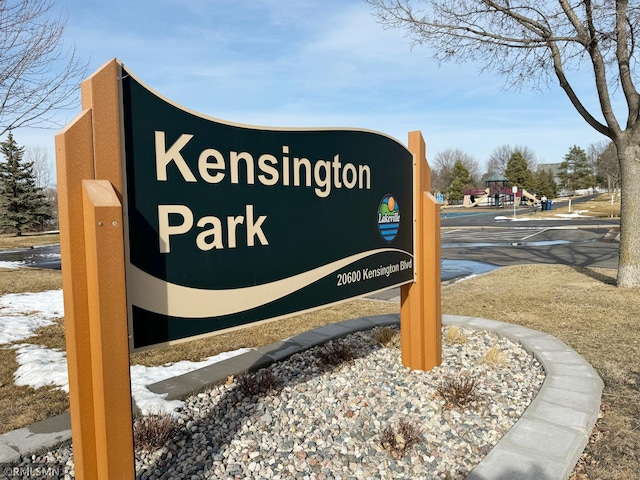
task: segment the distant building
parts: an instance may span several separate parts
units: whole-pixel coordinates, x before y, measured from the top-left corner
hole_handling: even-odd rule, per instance
[[[537,164],[537,170],[539,171],[541,170],[550,171],[556,184],[560,185],[561,181],[559,175],[561,163],[547,163],[545,164]]]

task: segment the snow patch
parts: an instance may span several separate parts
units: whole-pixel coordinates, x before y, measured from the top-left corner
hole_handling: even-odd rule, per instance
[[[493,218],[496,220],[506,220],[522,222],[523,222],[534,220],[528,217],[524,217],[502,216],[497,216]]]
[[[161,366],[151,367],[140,365],[134,365],[130,366],[132,396],[143,414],[156,413],[169,413],[183,406],[184,402],[177,400],[165,400],[166,394],[157,394],[150,391],[147,386],[163,380],[199,369],[250,351],[247,347],[209,357],[200,362],[182,361]],[[14,373],[14,383],[19,386],[28,386],[36,389],[46,387],[54,387],[69,393],[66,353],[55,349],[49,349],[41,345],[22,344],[10,347],[16,349],[16,359],[19,365],[18,369]]]
[[[184,406],[184,402],[177,400],[169,401],[165,400],[166,394],[157,394],[150,391],[146,386],[160,381],[187,373],[194,370],[202,368],[250,351],[252,349],[246,348],[242,348],[237,350],[225,352],[216,355],[199,362],[183,361],[167,364],[162,366],[150,367],[139,365],[135,365],[131,366],[132,394],[135,400],[136,404],[143,414],[158,413],[169,413]]]
[[[35,389],[51,386],[61,389],[67,393],[69,392],[66,353],[56,349],[49,349],[41,345],[24,344],[11,347],[16,349],[16,359],[19,365],[18,369],[14,373],[14,383],[19,386],[29,386]]]
[[[0,268],[10,269],[14,269],[21,268],[25,264],[21,262],[5,261],[0,261]]]
[[[55,319],[63,317],[64,311],[62,289],[35,293],[8,294],[0,297],[0,344],[12,343],[31,337],[39,327],[51,325]],[[135,365],[131,366],[131,383],[132,395],[137,405],[144,413],[172,412],[184,404],[180,400],[168,401],[164,399],[165,395],[156,394],[148,390],[148,385],[204,367],[250,351],[247,347],[209,357],[199,362],[182,361],[154,367]],[[19,386],[28,386],[33,388],[54,387],[69,393],[66,352],[40,345],[26,344],[20,344],[9,347],[16,350],[16,360],[19,365],[14,374],[14,383]]]
[[[55,319],[63,317],[64,313],[62,290],[51,290],[46,292],[33,293],[11,294],[3,295],[0,300],[0,344],[10,343],[23,340],[32,336],[38,328],[51,325]]]

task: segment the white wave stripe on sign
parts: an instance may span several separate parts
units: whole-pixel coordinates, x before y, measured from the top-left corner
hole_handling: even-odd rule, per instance
[[[261,306],[295,292],[357,261],[380,253],[393,252],[409,253],[399,249],[385,248],[360,253],[335,261],[323,266],[280,280],[260,285],[234,289],[210,290],[190,287],[174,284],[155,277],[132,265],[127,266],[127,280],[130,287],[131,303],[138,307],[157,314],[185,318],[205,318],[233,314]]]

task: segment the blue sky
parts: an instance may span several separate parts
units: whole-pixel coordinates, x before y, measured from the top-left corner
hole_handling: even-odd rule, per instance
[[[79,54],[90,61],[89,73],[116,56],[146,84],[180,105],[216,118],[247,124],[281,127],[351,127],[382,131],[406,144],[407,132],[420,129],[426,141],[428,159],[447,148],[460,148],[484,165],[492,150],[502,145],[526,145],[536,153],[539,163],[558,163],[574,144],[586,149],[590,144],[607,139],[585,124],[556,85],[541,93],[504,91],[502,78],[479,74],[477,64],[438,66],[427,49],[412,49],[400,30],[385,30],[372,18],[370,7],[361,0],[182,0],[128,1],[58,0],[68,13],[66,43],[74,44]],[[53,162],[55,131],[18,130],[13,133],[20,145],[46,147]],[[69,122],[78,110],[60,113],[61,122]]]

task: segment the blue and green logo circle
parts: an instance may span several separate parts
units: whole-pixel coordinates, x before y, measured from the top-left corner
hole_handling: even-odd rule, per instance
[[[400,223],[400,216],[399,207],[397,202],[392,194],[387,194],[382,200],[379,205],[378,212],[378,226],[380,234],[387,242],[391,242],[396,236],[398,232]]]

